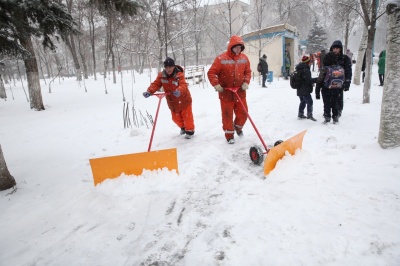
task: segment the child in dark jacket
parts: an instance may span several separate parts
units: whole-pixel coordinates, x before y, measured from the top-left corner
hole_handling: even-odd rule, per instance
[[[332,116],[334,124],[338,123],[339,115],[339,108],[340,94],[342,91],[342,86],[339,85],[338,88],[332,88],[334,87],[329,88],[325,81],[328,74],[329,68],[340,67],[343,72],[343,81],[344,79],[344,70],[339,65],[338,67],[338,62],[337,57],[334,52],[330,52],[325,55],[323,62],[324,66],[321,70],[316,83],[316,99],[319,100],[320,98],[320,93],[322,90],[322,94],[324,106],[324,124],[329,123]]]
[[[296,71],[301,72],[302,82],[301,86],[297,90],[297,96],[299,97],[300,101],[298,112],[298,119],[303,119],[307,118],[313,121],[317,121],[313,116],[313,102],[311,94],[313,91],[313,83],[315,83],[316,78],[312,79],[310,68],[311,61],[309,56],[303,56],[300,63],[295,67]],[[304,115],[304,110],[307,105],[307,116]]]

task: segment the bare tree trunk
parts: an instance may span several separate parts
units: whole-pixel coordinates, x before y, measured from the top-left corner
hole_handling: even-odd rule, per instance
[[[81,71],[79,62],[75,45],[74,39],[72,35],[71,35],[66,38],[66,43],[71,53],[73,60],[76,72],[76,76],[78,81],[81,81],[82,79]]]
[[[366,53],[366,62],[365,75],[363,93],[363,103],[370,103],[370,94],[371,84],[372,64],[372,40],[369,34],[368,39]]]
[[[90,10],[89,25],[90,37],[92,54],[93,66],[94,81],[95,80],[97,80],[96,69],[96,65],[95,46],[95,31],[94,18],[93,9]]]
[[[376,27],[377,11],[377,0],[372,0],[371,7],[371,15],[369,15],[368,8],[367,4],[365,0],[360,0],[364,15],[364,20],[368,29],[367,47],[366,52],[366,73],[364,86],[363,93],[363,103],[370,103],[371,76],[372,70],[372,48],[375,36]]]
[[[81,57],[81,61],[83,66],[83,69],[84,79],[88,79],[88,72],[86,63],[86,59],[85,55],[82,51],[82,48],[80,44],[81,43],[79,40],[79,53]]]
[[[0,75],[0,97],[1,99],[5,99],[6,101],[7,97],[6,92],[4,84],[1,73]]]
[[[72,34],[65,36],[65,40],[68,48],[69,48],[74,64],[76,72],[76,74],[75,72],[78,81],[81,81],[82,79],[81,71],[76,48],[74,38]],[[73,0],[66,0],[67,8],[70,14],[74,13],[72,12]]]
[[[1,145],[0,146],[0,191],[6,190],[15,186],[16,184],[14,177],[11,175],[7,167],[2,150]]]
[[[115,61],[115,57],[113,49],[111,48],[110,52],[111,54],[112,67],[113,77],[113,83],[116,84],[116,75],[115,68],[116,70],[115,64],[116,66]]]
[[[345,47],[343,49],[343,53],[346,53],[348,46],[349,37],[350,25],[349,26],[350,22],[349,20],[350,20],[349,16],[348,15],[346,21],[345,25],[344,40],[344,45]],[[349,59],[352,60],[352,58]]]
[[[400,115],[399,111],[400,107],[400,90],[399,86],[400,80],[398,73],[400,66],[400,1],[389,3],[386,9],[388,15],[387,36],[386,58],[385,75],[385,80],[383,89],[383,93],[381,111],[381,116],[378,142],[383,149],[400,147]]]
[[[368,32],[368,31],[364,24],[364,26],[363,33],[361,39],[358,51],[356,67],[355,68],[353,83],[356,85],[360,85],[360,79],[361,71],[364,55],[366,51]]]
[[[26,71],[30,101],[30,108],[38,111],[45,110],[43,103],[39,78],[38,68],[32,41],[30,37],[27,38],[21,37],[19,39],[21,44],[30,54],[24,61]],[[25,23],[28,23],[27,18]]]
[[[162,0],[162,6],[163,14],[164,32],[164,36],[165,54],[165,58],[168,57],[168,30],[167,10],[166,0]]]

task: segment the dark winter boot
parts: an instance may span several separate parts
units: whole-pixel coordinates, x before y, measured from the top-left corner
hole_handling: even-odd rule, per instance
[[[330,122],[330,118],[329,117],[325,117],[323,124],[331,123]]]
[[[299,121],[300,120],[308,118],[302,114],[299,114],[298,117]]]
[[[339,121],[338,117],[334,117],[333,120],[334,125],[335,124],[339,123]]]
[[[193,137],[194,133],[194,131],[185,131],[185,138],[187,139],[191,139]]]
[[[242,127],[235,125],[234,124],[235,130],[236,132],[239,137],[242,137],[243,136],[243,132]]]
[[[309,116],[306,118],[313,121],[318,121],[312,116],[313,115]]]
[[[185,133],[185,128],[183,128],[185,127],[181,128],[180,133],[180,135],[184,135],[186,132]]]

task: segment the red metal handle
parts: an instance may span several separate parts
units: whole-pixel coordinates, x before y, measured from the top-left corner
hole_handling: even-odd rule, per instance
[[[242,106],[248,117],[252,125],[255,130],[267,153],[269,152],[269,150],[263,139],[255,125],[253,121],[245,107],[245,106],[239,96],[237,92],[240,88],[241,87],[235,87],[233,88],[223,88],[225,89],[233,92],[236,96],[238,100],[242,105]]]
[[[162,92],[158,92],[151,95],[153,96],[157,96],[159,99],[158,105],[157,107],[156,114],[153,127],[152,130],[151,136],[148,148],[148,153],[151,150],[152,142],[156,125],[158,117],[158,115],[162,98],[166,97],[164,96],[171,94],[169,93]]]

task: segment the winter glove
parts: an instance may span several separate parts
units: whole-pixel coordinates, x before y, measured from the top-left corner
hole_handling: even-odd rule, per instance
[[[351,82],[346,80],[343,85],[343,90],[345,91],[349,91],[350,83]]]
[[[224,90],[222,86],[218,84],[219,85],[214,86],[215,91],[220,92],[222,92]]]
[[[316,99],[319,100],[320,98],[320,94],[316,94]]]
[[[244,91],[248,89],[249,88],[249,84],[248,84],[244,82],[241,87],[242,90]]]
[[[176,97],[180,97],[181,93],[179,90],[176,90],[171,93]]]
[[[151,95],[150,92],[146,91],[147,92],[143,92],[143,96],[146,98],[147,98]]]

